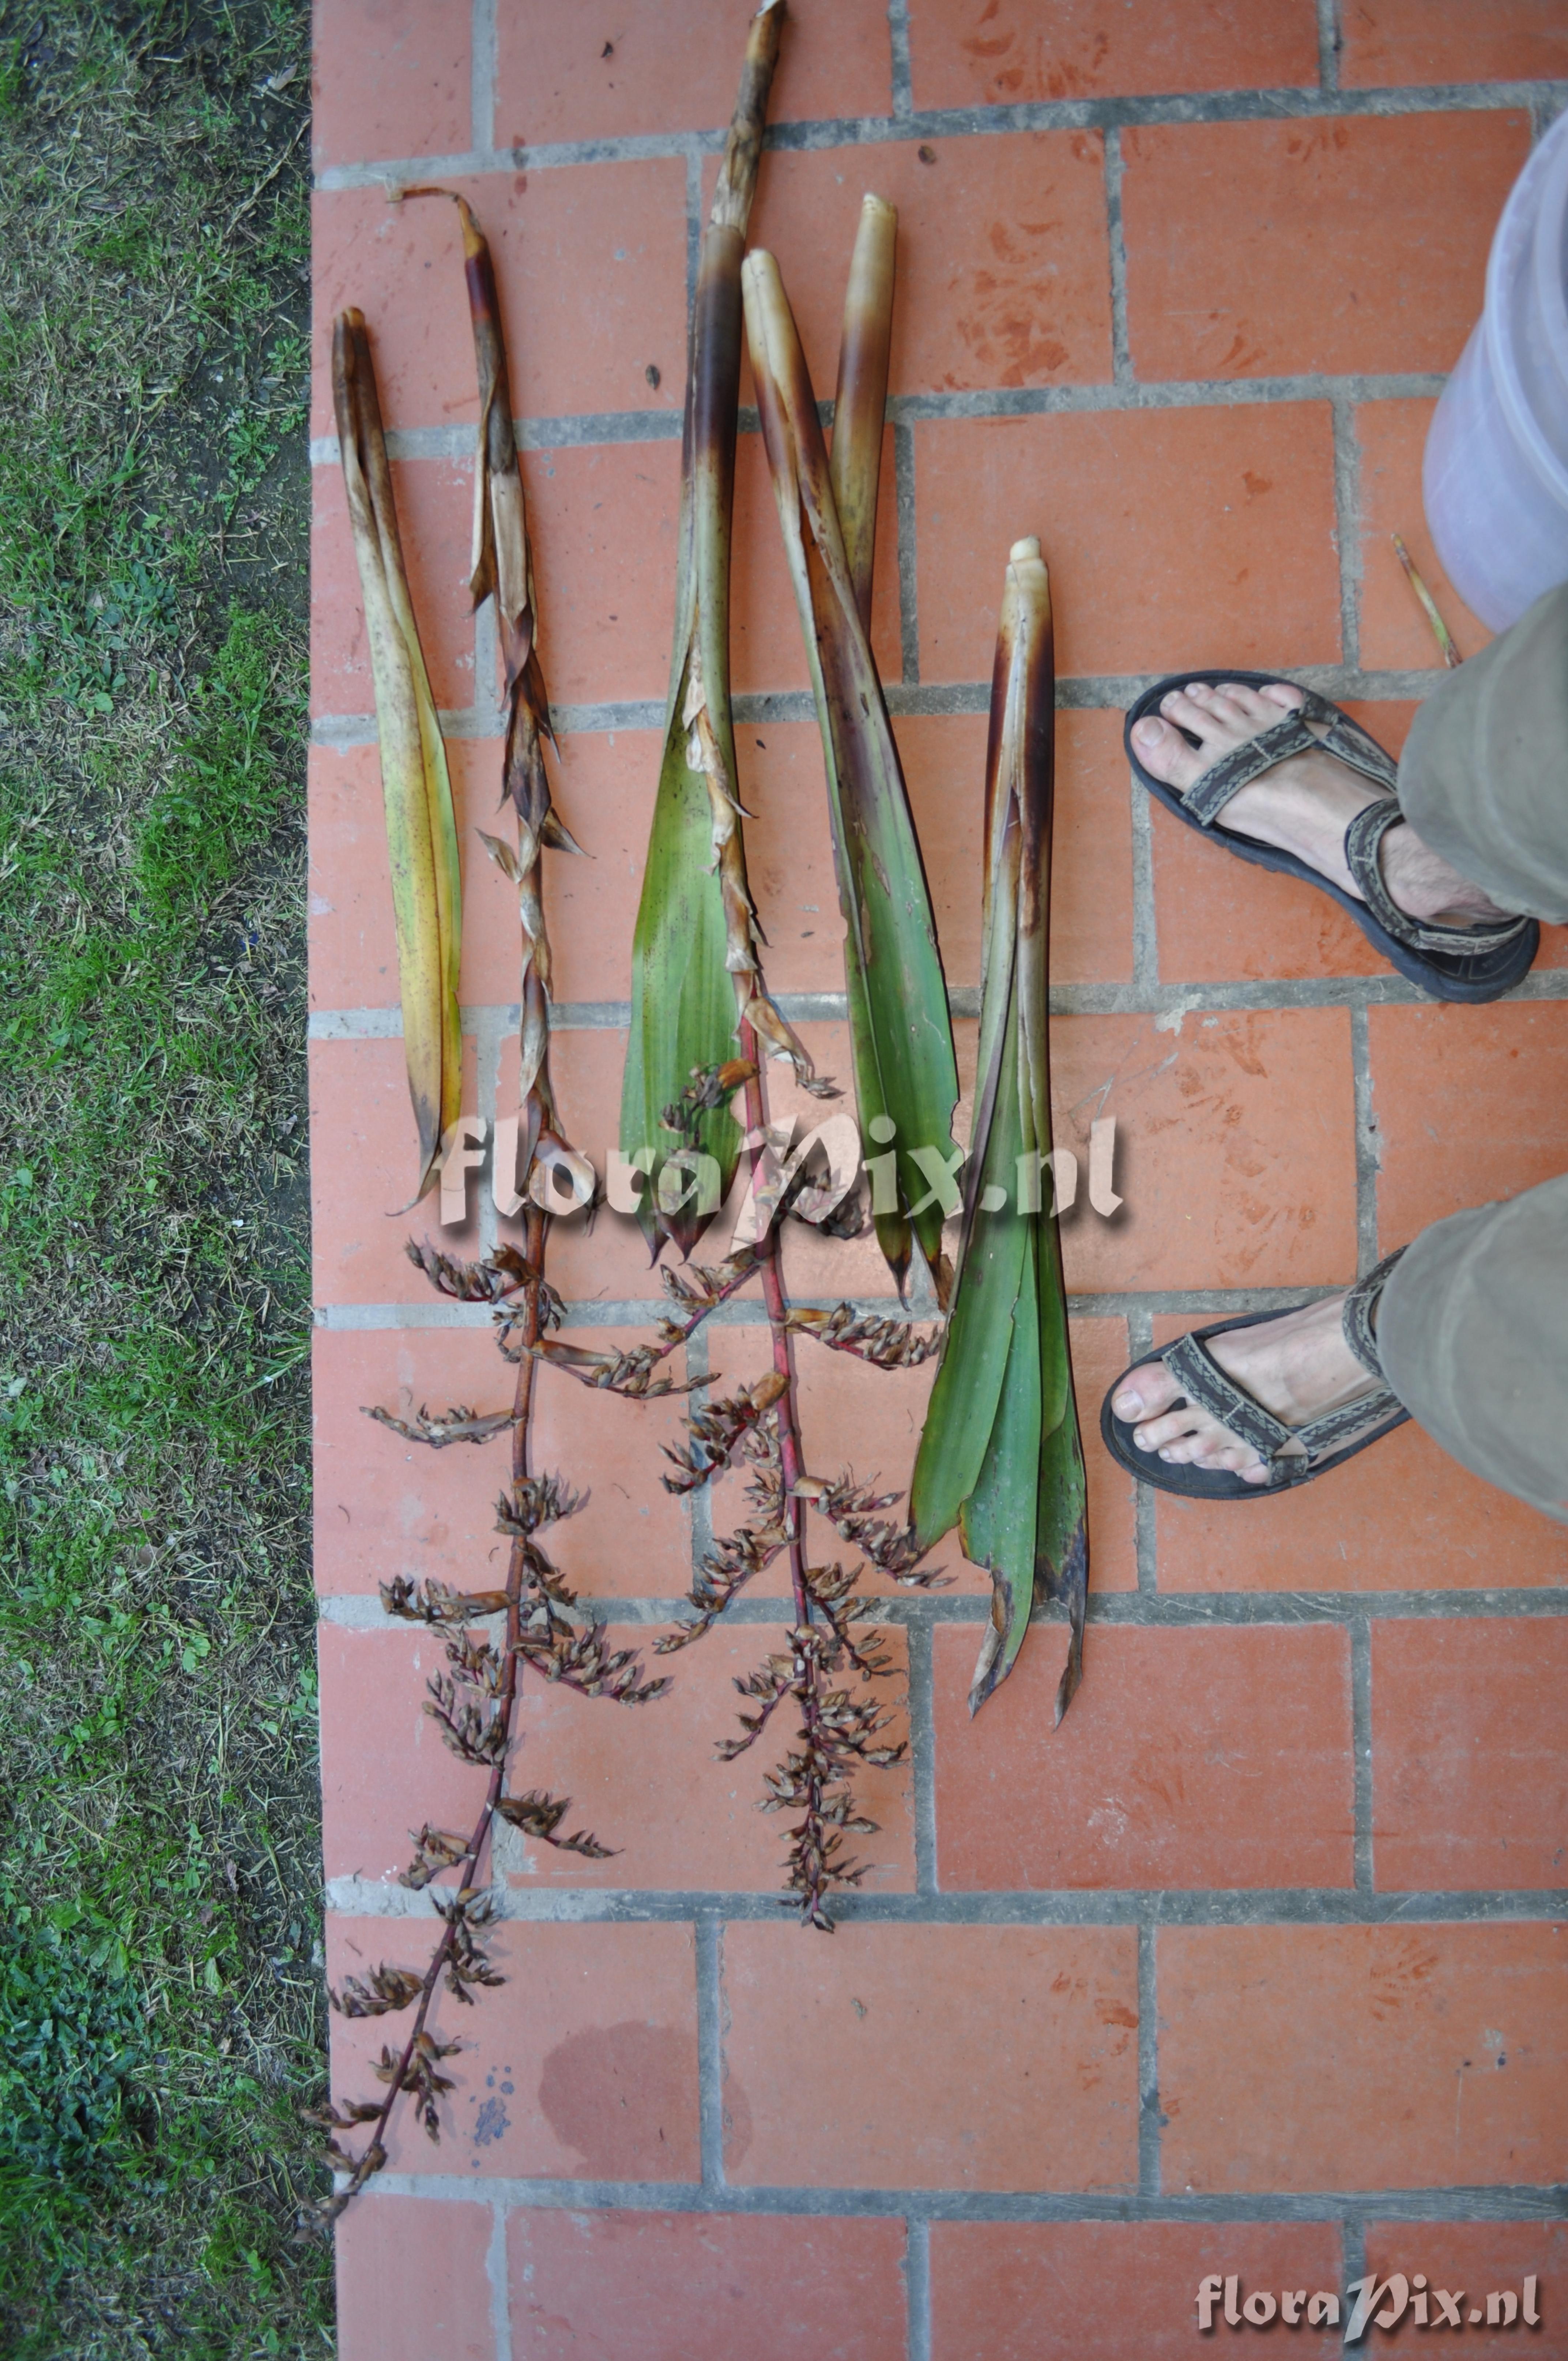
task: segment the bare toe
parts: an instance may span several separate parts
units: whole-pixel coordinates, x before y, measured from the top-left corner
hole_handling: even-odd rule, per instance
[[[1162,1361],[1155,1360],[1131,1370],[1113,1398],[1113,1407],[1115,1416],[1126,1422],[1157,1416],[1181,1398],[1180,1389]]]
[[[1205,755],[1190,746],[1179,730],[1151,716],[1139,720],[1132,734],[1141,762],[1157,780],[1181,793],[1190,786],[1208,765]]]
[[[1298,709],[1305,703],[1305,693],[1298,685],[1283,682],[1272,682],[1258,693],[1261,697],[1288,709]]]

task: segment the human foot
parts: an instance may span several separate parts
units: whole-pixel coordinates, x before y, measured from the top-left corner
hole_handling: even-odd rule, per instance
[[[1358,900],[1364,897],[1344,860],[1343,840],[1348,824],[1379,795],[1366,779],[1325,751],[1289,756],[1239,789],[1222,808],[1223,827],[1293,855]],[[1303,692],[1284,681],[1257,689],[1240,683],[1193,683],[1161,698],[1162,719],[1147,715],[1132,730],[1140,761],[1163,784],[1184,795],[1212,764],[1303,705]],[[1384,884],[1396,906],[1418,923],[1467,927],[1508,916],[1420,839],[1407,822],[1389,827],[1379,848]],[[1192,748],[1183,731],[1199,738]]]
[[[1378,1382],[1351,1351],[1343,1329],[1343,1292],[1254,1326],[1232,1330],[1208,1338],[1206,1351],[1235,1385],[1288,1427],[1298,1427],[1378,1389]],[[1194,1407],[1173,1408],[1182,1398],[1182,1387],[1157,1359],[1136,1367],[1118,1389],[1111,1404],[1117,1419],[1137,1422],[1133,1438],[1140,1450],[1157,1454],[1163,1461],[1231,1472],[1249,1485],[1267,1485],[1271,1471],[1254,1446],[1237,1436],[1209,1412]]]

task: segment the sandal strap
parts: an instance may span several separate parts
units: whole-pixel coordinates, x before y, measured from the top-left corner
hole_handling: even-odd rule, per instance
[[[1212,826],[1223,807],[1245,785],[1282,762],[1307,752],[1329,752],[1391,794],[1397,778],[1397,764],[1369,734],[1337,707],[1313,691],[1305,691],[1303,704],[1211,766],[1182,796],[1183,810],[1205,827]],[[1321,736],[1307,725],[1316,721],[1327,733]]]
[[[1268,1466],[1271,1484],[1282,1486],[1306,1479],[1318,1459],[1376,1424],[1402,1422],[1408,1414],[1387,1384],[1296,1428],[1287,1426],[1245,1391],[1221,1368],[1198,1334],[1189,1332],[1160,1356],[1191,1406],[1203,1410],[1239,1439],[1249,1443]],[[1397,1255],[1358,1286],[1367,1289],[1391,1268]],[[1366,1297],[1368,1312],[1376,1296]],[[1382,1379],[1381,1368],[1371,1371]]]
[[[1396,797],[1389,796],[1365,806],[1348,824],[1343,841],[1345,863],[1370,913],[1387,934],[1415,950],[1464,956],[1496,949],[1521,933],[1530,921],[1522,916],[1472,927],[1422,926],[1399,910],[1389,896],[1382,875],[1379,851],[1384,835],[1404,817]]]
[[[1364,1367],[1382,1383],[1387,1383],[1376,1342],[1374,1317],[1386,1282],[1407,1249],[1403,1246],[1387,1256],[1349,1290],[1342,1307],[1342,1327],[1346,1345]]]

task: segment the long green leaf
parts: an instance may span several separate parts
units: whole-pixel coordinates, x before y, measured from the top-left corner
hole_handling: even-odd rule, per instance
[[[873,1208],[880,1245],[902,1290],[909,1264],[911,1227],[941,1288],[943,1206],[915,1155],[924,1149],[949,1158],[958,1083],[946,990],[927,890],[902,772],[841,531],[827,454],[798,335],[773,257],[760,249],[748,256],[742,274],[749,348],[781,525],[798,607],[821,732],[840,905],[846,924],[846,984],[857,1103],[873,1150],[895,1137],[897,1203]]]
[[[688,1254],[706,1220],[695,1208],[662,1213],[655,1200],[663,1167],[680,1144],[663,1122],[697,1069],[719,1065],[732,1056],[739,1016],[746,1015],[773,1047],[799,1049],[774,1010],[755,990],[757,938],[740,834],[729,683],[729,569],[741,346],[740,262],[784,11],[783,0],[767,0],[751,22],[740,92],[701,250],[688,341],[674,642],[664,744],[632,954],[631,1016],[622,1094],[621,1145],[627,1156],[652,1150],[652,1171],[641,1199],[642,1225],[655,1254],[666,1236]],[[695,1145],[718,1161],[721,1192],[732,1179],[741,1137],[725,1104],[705,1110],[694,1126]]]
[[[912,1481],[911,1521],[927,1549],[958,1522],[966,1555],[992,1573],[992,1610],[970,1695],[973,1712],[1008,1675],[1023,1644],[1035,1597],[1059,1599],[1069,1608],[1069,1649],[1055,1708],[1058,1722],[1080,1680],[1088,1569],[1084,1467],[1071,1384],[1066,1296],[1058,1235],[1040,1164],[1050,1149],[1047,994],[1055,685],[1048,581],[1036,541],[1015,544],[1010,556],[993,676],[986,785],[982,1005],[971,1153],[950,1318]]]

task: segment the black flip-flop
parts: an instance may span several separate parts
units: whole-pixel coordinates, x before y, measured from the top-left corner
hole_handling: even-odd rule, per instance
[[[1343,1331],[1354,1355],[1378,1382],[1376,1389],[1297,1428],[1288,1428],[1238,1387],[1206,1350],[1207,1339],[1282,1317],[1277,1310],[1220,1321],[1187,1334],[1161,1351],[1135,1363],[1116,1380],[1104,1398],[1101,1419],[1102,1440],[1113,1458],[1139,1480],[1161,1489],[1197,1499],[1264,1499],[1335,1468],[1407,1421],[1409,1415],[1385,1382],[1371,1324],[1376,1300],[1403,1247],[1350,1289],[1342,1309]],[[1253,1444],[1270,1469],[1267,1485],[1249,1484],[1229,1470],[1162,1461],[1156,1453],[1140,1451],[1133,1439],[1136,1423],[1116,1418],[1112,1402],[1135,1368],[1147,1366],[1158,1358],[1180,1385],[1188,1406],[1206,1411],[1238,1438]]]
[[[1352,916],[1376,947],[1402,973],[1438,999],[1475,1004],[1495,999],[1523,980],[1540,945],[1537,920],[1524,916],[1467,928],[1420,924],[1398,910],[1384,885],[1377,854],[1383,834],[1402,817],[1397,798],[1398,764],[1364,729],[1332,701],[1307,689],[1304,704],[1211,766],[1184,795],[1155,778],[1139,759],[1132,736],[1135,723],[1158,711],[1162,698],[1195,681],[1216,687],[1231,680],[1258,689],[1278,683],[1282,675],[1233,669],[1191,671],[1159,681],[1141,696],[1125,715],[1124,742],[1131,767],[1142,785],[1177,818],[1206,834],[1245,861],[1305,881],[1331,896]],[[1280,762],[1312,749],[1329,752],[1372,781],[1382,794],[1351,821],[1344,838],[1345,862],[1365,898],[1360,901],[1299,858],[1221,825],[1217,815],[1239,789]],[[1315,720],[1327,733],[1320,736],[1307,726]]]

